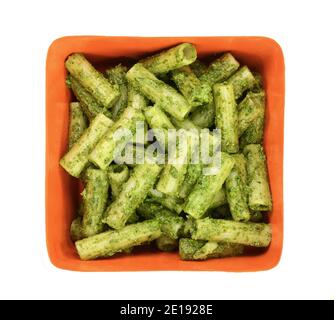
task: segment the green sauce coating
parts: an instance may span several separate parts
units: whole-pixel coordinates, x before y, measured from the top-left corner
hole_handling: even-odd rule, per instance
[[[265,113],[265,95],[263,91],[260,92],[253,96],[253,100],[257,105],[260,110],[260,114],[259,115],[248,127],[241,136],[240,139],[240,147],[243,148],[247,145],[250,144],[261,144],[263,140],[264,127]]]
[[[228,84],[232,84],[233,88],[235,99],[239,99],[246,90],[250,89],[255,85],[256,81],[253,75],[250,71],[247,66],[244,66],[241,68],[230,77],[226,82]]]
[[[112,115],[110,111],[102,106],[80,83],[80,82],[70,75],[68,75],[67,79],[67,83],[72,90],[75,96],[80,103],[83,110],[89,120],[92,121],[95,117],[97,114],[102,113],[106,116],[111,119]]]
[[[157,78],[148,70],[141,64],[137,63],[128,71],[127,76],[128,81],[138,90],[145,96],[150,100],[154,102],[159,105],[162,109],[172,116],[179,120],[183,120],[191,110],[191,107],[184,97],[173,88]]]
[[[92,94],[92,95],[103,107],[108,108],[112,107],[115,102],[116,102],[120,95],[118,86],[111,85],[107,79],[90,64],[83,54],[75,53],[68,57],[65,63],[66,68],[70,74],[74,76],[86,90]]]
[[[171,238],[165,235],[163,235],[156,240],[156,244],[157,248],[161,251],[168,252],[175,251],[178,247],[178,240],[174,239]]]
[[[193,109],[199,106],[212,102],[213,97],[212,96],[211,87],[208,83],[200,81],[193,72],[189,66],[186,66],[181,68],[173,70],[172,73],[172,78],[176,85]]]
[[[226,194],[233,220],[238,221],[243,221],[245,222],[250,220],[250,212],[248,207],[247,198],[247,194],[246,183],[244,179],[244,175],[246,170],[246,160],[242,154],[233,155],[234,161],[235,159],[235,164],[228,177],[225,184],[226,188]]]
[[[211,128],[215,123],[215,104],[212,102],[210,103],[202,106],[196,109],[190,114],[189,118],[197,127],[202,128]]]
[[[198,78],[204,74],[207,70],[207,66],[201,61],[197,59],[196,61],[191,64],[190,65],[191,70],[193,71]]]
[[[129,225],[120,230],[112,230],[101,233],[100,234],[77,241],[75,245],[79,255],[82,260],[89,260],[104,257],[109,257],[118,252],[121,252],[130,248],[155,240],[161,236],[160,223],[156,220],[148,220],[146,221]]]
[[[248,204],[251,209],[257,211],[268,211],[272,210],[272,202],[268,178],[266,160],[265,154],[262,146],[258,144],[252,144],[245,147],[243,151],[247,161],[247,174]]]
[[[257,247],[266,247],[270,244],[272,235],[271,229],[271,225],[262,223],[241,222],[218,219],[207,218],[203,219],[199,219],[194,221],[195,226],[192,232],[192,239],[197,240],[203,240],[217,242],[224,242],[233,243]]]
[[[134,137],[136,130],[136,123],[139,121],[144,121],[144,116],[140,110],[130,108],[126,108],[121,116],[106,133],[102,139],[98,143],[92,151],[89,156],[89,160],[94,164],[103,170],[107,169],[110,164],[114,159],[117,152],[121,152],[129,141]],[[129,130],[128,134],[119,134],[125,129]]]
[[[206,72],[200,76],[200,80],[209,83],[211,86],[216,83],[221,82],[227,79],[233,74],[236,72],[239,67],[239,62],[235,59],[231,53],[225,53],[219,58],[212,62],[209,66]]]
[[[82,229],[82,217],[78,216],[80,217],[76,217],[72,222],[70,228],[70,233],[72,241],[76,242],[74,241],[80,240],[84,237]]]
[[[129,83],[128,84],[128,107],[133,108],[139,110],[143,110],[148,105],[148,101],[145,96],[144,96]]]
[[[208,210],[215,197],[216,193],[221,189],[223,184],[230,173],[234,165],[234,159],[229,155],[225,153],[221,153],[221,164],[220,168],[216,168],[217,172],[216,174],[206,175],[202,175],[198,180],[192,191],[188,197],[185,204],[184,211],[193,217],[197,219],[201,218]],[[210,165],[209,167],[215,168],[214,165]]]
[[[83,201],[83,210],[82,229],[84,237],[92,236],[103,231],[102,218],[106,207],[108,195],[109,184],[107,174],[108,172],[97,169],[88,168],[85,173],[85,188],[82,193]]]
[[[246,96],[240,103],[238,106],[239,113],[238,116],[238,133],[239,137],[246,131],[249,126],[250,126],[262,115],[263,111],[263,107],[262,107],[258,97],[259,93],[248,92]]]
[[[128,106],[128,87],[126,77],[127,67],[124,66],[120,64],[112,68],[106,70],[106,75],[111,84],[115,85],[119,85],[118,86],[120,92],[120,95],[118,99],[115,103],[111,111],[112,113],[112,118],[114,121],[118,120],[121,115],[126,107]]]
[[[161,171],[162,167],[156,164],[138,164],[133,170],[129,179],[125,182],[119,195],[106,211],[103,222],[107,224],[112,228],[116,229],[120,229],[124,227],[130,216],[134,214],[139,205],[143,203],[149,192],[153,187]]]
[[[238,152],[239,148],[238,123],[238,119],[237,106],[234,97],[234,93],[232,85],[216,84],[213,88],[214,95],[214,99],[216,110],[216,127],[222,130],[222,150],[229,153],[234,153]]]
[[[60,161],[60,165],[71,175],[78,178],[83,170],[87,167],[88,163],[88,158],[89,154],[93,149],[98,142],[104,135],[107,131],[113,124],[113,121],[102,114],[98,114],[91,123],[89,127],[87,128],[79,139],[72,147],[62,158]]]
[[[130,173],[129,169],[125,164],[121,165],[113,164],[109,167],[108,172],[108,177],[112,192],[113,199],[114,198],[115,198],[120,194],[123,184],[128,180]]]
[[[150,71],[155,74],[160,74],[188,65],[192,63],[196,60],[197,56],[196,48],[192,44],[188,43],[181,44],[159,53],[141,60],[140,61],[143,65],[146,68]]]
[[[183,208],[183,200],[177,197],[164,194],[155,189],[152,189],[149,193],[149,197],[154,201],[158,203],[172,211],[174,211],[179,214],[182,212]]]
[[[77,102],[74,102],[70,103],[70,111],[69,132],[69,150],[74,144],[74,143],[78,141],[87,127],[87,120],[85,115],[80,105],[81,104]]]

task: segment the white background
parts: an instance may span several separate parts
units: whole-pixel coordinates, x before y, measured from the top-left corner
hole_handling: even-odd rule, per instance
[[[334,29],[332,1],[171,1],[123,1],[31,1],[0,1],[0,135],[1,139],[0,178],[0,298],[85,298],[134,299],[171,298],[175,299],[270,298],[334,298],[334,204],[333,166],[334,88]],[[272,37],[280,43],[284,51],[286,66],[285,145],[284,195],[285,199],[285,236],[283,256],[279,266],[267,272],[237,274],[227,273],[148,272],[144,273],[78,273],[59,270],[50,264],[46,251],[44,229],[44,181],[45,105],[44,101],[45,61],[47,49],[52,40],[61,36],[76,34],[107,35],[175,36],[182,35],[260,35]]]

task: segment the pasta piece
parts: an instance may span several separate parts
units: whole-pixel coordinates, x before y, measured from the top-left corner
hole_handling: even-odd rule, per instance
[[[239,67],[239,62],[235,59],[231,53],[225,53],[219,58],[212,62],[209,66],[206,72],[200,76],[200,80],[208,83],[212,85],[216,83],[221,82],[227,79],[233,74],[236,72]]]
[[[63,157],[60,161],[60,165],[71,175],[78,178],[83,170],[85,169],[88,164],[88,158],[89,154],[93,149],[98,142],[104,135],[107,131],[113,124],[113,121],[102,114],[98,114],[91,123],[89,127],[85,130],[83,134],[79,139],[72,147]]]
[[[135,212],[139,205],[143,202],[154,185],[162,168],[160,165],[145,163],[136,166],[127,182],[123,186],[121,192],[115,200],[106,211],[103,222],[107,224],[112,228],[117,229],[123,228],[130,217]]]
[[[128,107],[140,110],[143,110],[146,106],[147,108],[148,103],[147,99],[137,90],[130,84],[128,82]]]
[[[163,235],[156,240],[156,244],[157,248],[161,251],[168,252],[174,251],[177,249],[178,245],[178,240],[174,239],[171,238],[165,235]]]
[[[113,198],[115,198],[120,194],[123,184],[128,180],[130,173],[129,168],[125,165],[120,165],[114,164],[109,167],[108,174],[109,183],[111,187],[112,193]]]
[[[93,96],[103,107],[108,108],[112,107],[119,97],[120,93],[119,90],[118,85],[115,86],[111,85],[107,79],[91,65],[89,61],[83,55],[78,53],[74,53],[67,58],[65,65],[70,74],[77,79],[84,88],[93,95]]]
[[[193,71],[198,78],[204,74],[207,70],[207,66],[201,61],[197,59],[196,61],[191,64],[190,65],[191,70]]]
[[[83,209],[82,230],[84,237],[88,237],[94,235],[103,231],[102,217],[106,207],[107,202],[109,185],[108,181],[107,172],[100,170],[96,169],[88,168],[85,173],[85,188],[82,193],[83,201]]]
[[[229,153],[237,153],[239,149],[238,128],[238,117],[237,108],[234,97],[233,89],[232,85],[216,84],[213,89],[214,95],[214,99],[216,111],[216,127],[221,129],[222,139],[222,150]]]
[[[111,109],[112,114],[112,118],[114,121],[118,120],[125,108],[127,107],[128,103],[128,89],[126,77],[127,68],[120,64],[112,68],[106,70],[106,75],[111,84],[118,85],[120,95],[119,97],[113,106],[112,111]]]
[[[196,48],[192,44],[188,43],[181,44],[159,53],[141,60],[140,61],[143,65],[146,68],[153,73],[156,74],[166,73],[166,72],[188,65],[192,63],[196,60],[197,56]]]
[[[99,234],[76,242],[75,245],[79,255],[82,260],[89,260],[104,257],[109,257],[118,252],[121,252],[130,248],[155,240],[161,236],[160,223],[156,220],[148,220],[146,221],[126,226],[121,230],[113,230],[104,232]]]
[[[131,108],[126,108],[121,116],[106,133],[102,139],[98,143],[92,151],[89,156],[89,160],[98,167],[103,170],[107,169],[110,164],[114,159],[117,155],[117,153],[122,151],[125,147],[127,143],[131,141],[135,135],[137,122],[145,120],[143,115],[141,111]]]
[[[249,92],[246,96],[238,106],[239,113],[238,116],[238,133],[239,137],[246,131],[249,126],[250,126],[261,116],[263,112],[263,108],[261,104],[260,100],[258,97],[259,93],[257,93]]]
[[[195,226],[191,234],[193,240],[203,240],[217,242],[226,242],[258,247],[266,247],[270,244],[272,235],[271,230],[271,225],[262,223],[241,222],[218,219],[207,218],[203,219],[199,219],[194,221]]]
[[[212,98],[211,87],[208,83],[200,81],[192,71],[189,65],[181,68],[173,70],[172,73],[172,78],[176,85],[193,109],[199,106],[212,102]]]
[[[216,174],[206,175],[202,175],[198,180],[192,191],[188,197],[185,204],[184,211],[193,217],[197,219],[201,218],[207,211],[212,203],[217,192],[221,189],[223,184],[230,173],[234,165],[234,159],[229,155],[225,153],[221,153],[221,164],[219,168],[218,168],[213,164],[208,167],[211,168],[216,168]]]
[[[196,109],[190,114],[189,118],[197,127],[202,128],[209,128],[213,126],[215,122],[215,106],[213,102],[210,103]]]
[[[252,73],[250,71],[247,66],[244,66],[241,68],[236,72],[227,80],[227,84],[232,84],[233,88],[235,99],[239,99],[246,90],[250,89],[254,86],[256,82],[254,77]]]
[[[250,220],[250,212],[248,206],[247,200],[247,196],[246,183],[244,179],[244,175],[246,170],[246,160],[242,154],[237,154],[233,156],[235,164],[229,175],[226,180],[225,187],[226,185],[226,191],[227,201],[229,205],[233,220],[238,221],[246,221]]]
[[[89,120],[92,121],[95,117],[97,114],[102,113],[109,118],[112,118],[112,114],[111,114],[110,110],[104,108],[73,76],[69,75],[68,75],[67,79],[67,83],[72,90],[77,99],[80,103],[83,110]]]
[[[80,217],[75,218],[72,222],[70,228],[70,233],[72,241],[76,242],[74,241],[80,240],[83,238],[84,238],[82,230],[82,217],[78,216]]]
[[[149,99],[157,104],[165,111],[172,116],[179,120],[183,120],[191,110],[191,107],[183,96],[180,94],[173,88],[157,78],[141,64],[137,63],[128,71],[127,76],[128,81],[138,90]]]
[[[74,102],[70,103],[70,111],[69,132],[69,149],[73,146],[75,142],[77,142],[87,128],[87,120],[85,115],[80,105],[81,104],[77,102]]]
[[[262,146],[258,144],[253,144],[245,147],[243,152],[246,158],[247,162],[247,174],[248,196],[248,202],[249,206],[252,210],[259,211],[268,211],[272,210],[272,202],[268,178],[267,172],[266,159]]]

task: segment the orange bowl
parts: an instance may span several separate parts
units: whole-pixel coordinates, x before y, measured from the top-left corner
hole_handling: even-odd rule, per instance
[[[51,262],[58,268],[79,271],[144,271],[167,270],[205,271],[231,271],[235,272],[267,270],[277,265],[281,256],[283,241],[283,142],[284,120],[285,71],[283,54],[279,45],[273,39],[262,37],[112,37],[88,36],[73,36],[56,39],[49,47],[46,64],[46,195],[46,235],[48,252]],[[270,183],[273,199],[273,209],[269,216],[273,232],[273,238],[270,247],[260,253],[237,257],[196,262],[180,260],[177,253],[170,253],[139,251],[132,255],[120,255],[106,260],[80,261],[70,237],[70,224],[78,208],[80,185],[78,181],[67,174],[59,165],[60,158],[67,151],[67,143],[70,91],[65,84],[66,73],[64,62],[67,56],[74,52],[83,52],[94,65],[101,66],[123,61],[129,62],[163,49],[173,46],[182,42],[189,42],[195,44],[200,58],[211,57],[229,50],[240,62],[261,73],[264,79],[264,85],[266,92],[266,120],[264,144],[267,156]]]

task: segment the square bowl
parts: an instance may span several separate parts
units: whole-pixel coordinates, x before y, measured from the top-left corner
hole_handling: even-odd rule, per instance
[[[93,36],[70,36],[55,40],[49,47],[46,64],[46,211],[46,235],[48,252],[51,262],[58,268],[76,271],[147,271],[170,270],[197,271],[230,271],[234,272],[267,270],[276,266],[280,260],[283,242],[283,152],[285,73],[283,53],[280,47],[274,40],[264,37],[115,37]],[[74,245],[70,238],[70,224],[78,207],[80,186],[78,180],[68,175],[59,165],[59,160],[67,150],[67,143],[70,91],[65,85],[66,73],[64,62],[68,55],[74,52],[84,53],[93,64],[101,65],[123,61],[134,61],[139,58],[183,42],[189,42],[195,45],[200,58],[212,57],[228,50],[243,64],[247,64],[252,70],[260,72],[263,76],[266,93],[266,121],[264,137],[264,145],[267,156],[270,184],[273,200],[273,209],[269,216],[269,220],[272,225],[273,238],[270,246],[260,254],[203,261],[181,261],[177,253],[151,252],[138,252],[133,255],[119,255],[110,259],[89,261],[81,261],[76,253]]]

